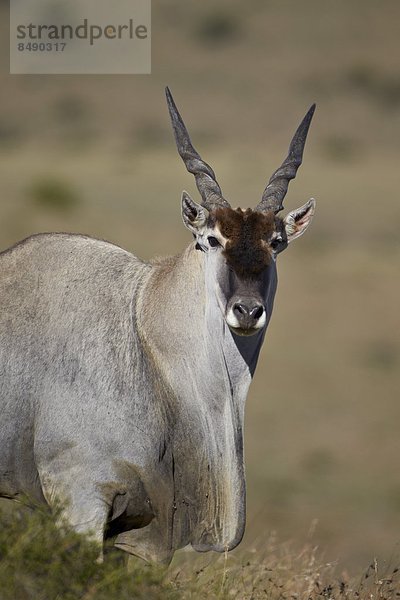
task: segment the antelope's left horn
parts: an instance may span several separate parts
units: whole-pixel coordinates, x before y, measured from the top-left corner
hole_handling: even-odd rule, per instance
[[[276,214],[283,209],[283,200],[286,195],[289,183],[296,175],[298,169],[302,162],[303,152],[309,128],[316,106],[314,103],[308,111],[298,128],[290,144],[288,155],[282,164],[272,175],[263,193],[261,202],[257,205],[256,210],[263,212],[272,211]]]

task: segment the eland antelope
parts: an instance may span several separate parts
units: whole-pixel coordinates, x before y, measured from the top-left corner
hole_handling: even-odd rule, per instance
[[[227,551],[239,545],[245,527],[245,483],[243,459],[243,422],[245,401],[272,310],[277,283],[276,256],[307,229],[316,207],[313,199],[283,218],[278,216],[289,184],[301,163],[305,141],[315,106],[311,107],[293,137],[287,157],[271,178],[256,209],[233,209],[222,194],[213,170],[194,149],[183,121],[167,87],[167,101],[178,150],[188,171],[194,175],[201,200],[198,204],[184,191],[181,202],[183,222],[195,239],[177,257],[145,262],[111,243],[73,234],[37,234],[0,254],[0,367],[1,371],[0,496],[16,499],[22,493],[51,506],[58,500],[65,504],[65,516],[77,531],[89,533],[100,543],[112,536],[117,547],[146,560],[169,563],[175,550],[190,544],[196,551]]]

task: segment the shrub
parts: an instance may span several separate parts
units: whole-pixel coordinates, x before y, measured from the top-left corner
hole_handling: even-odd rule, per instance
[[[56,521],[60,514],[52,515],[48,509],[37,507],[32,511],[25,505],[12,511],[0,510],[0,600],[7,600],[117,600],[139,599],[148,600],[171,600],[176,597],[170,586],[163,582],[163,572],[138,561],[128,570],[120,562],[121,551],[110,552],[102,564],[98,564],[99,546],[65,526],[56,526]]]
[[[213,12],[208,13],[198,20],[196,33],[198,39],[204,43],[209,44],[222,44],[236,39],[239,35],[239,21],[230,13],[225,13],[218,10]]]
[[[74,207],[79,201],[79,197],[76,191],[66,182],[53,177],[45,177],[34,182],[28,191],[30,197],[34,203],[43,207],[52,209],[63,210],[65,211]]]

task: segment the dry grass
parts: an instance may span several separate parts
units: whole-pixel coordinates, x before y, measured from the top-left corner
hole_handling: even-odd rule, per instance
[[[336,564],[324,562],[317,547],[309,543],[298,549],[292,544],[281,544],[273,537],[265,542],[260,548],[236,558],[222,557],[216,560],[209,558],[205,566],[195,566],[189,561],[180,568],[176,566],[169,576],[182,598],[199,600],[213,598],[252,600],[264,599],[275,600],[317,600],[321,599],[344,600],[394,600],[400,596],[400,588],[399,567],[380,565],[377,560],[373,561],[361,575],[354,577],[345,572],[339,573]]]
[[[337,565],[325,562],[311,539],[300,549],[293,544],[281,544],[273,534],[248,551],[238,553],[234,556],[209,554],[201,556],[186,552],[179,552],[168,571],[145,565],[140,559],[130,559],[128,570],[123,563],[123,552],[109,550],[102,565],[97,563],[98,547],[70,530],[67,526],[55,527],[56,515],[37,507],[33,512],[24,506],[12,512],[1,510],[0,521],[0,600],[166,600],[227,600],[233,598],[243,600],[317,600],[321,599],[354,600],[394,600],[400,596],[399,570],[394,564],[382,565],[375,559],[361,576],[354,578],[346,572],[339,574]]]

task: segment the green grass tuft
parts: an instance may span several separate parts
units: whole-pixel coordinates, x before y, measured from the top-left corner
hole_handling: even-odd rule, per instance
[[[149,567],[143,563],[135,564],[128,570],[121,563],[121,552],[109,552],[102,564],[98,564],[99,549],[98,545],[86,539],[66,526],[56,526],[57,516],[42,508],[31,510],[24,505],[13,511],[1,510],[0,515],[0,600],[110,600],[115,599],[172,600],[177,596],[169,584],[163,582],[163,574],[159,569]]]
[[[28,193],[33,202],[37,205],[44,208],[67,211],[75,207],[79,202],[79,197],[76,191],[68,182],[52,177],[45,177],[34,182],[29,189]]]

